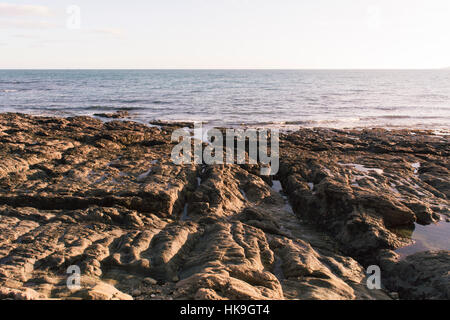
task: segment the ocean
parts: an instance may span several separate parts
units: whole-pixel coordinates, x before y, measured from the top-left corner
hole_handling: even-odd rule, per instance
[[[56,116],[90,115],[121,110],[129,111],[131,119],[146,123],[151,120],[182,121],[203,121],[212,126],[226,126],[253,125],[257,126],[358,128],[371,127],[437,129],[450,130],[450,70],[244,70],[0,70],[0,112],[16,112]]]

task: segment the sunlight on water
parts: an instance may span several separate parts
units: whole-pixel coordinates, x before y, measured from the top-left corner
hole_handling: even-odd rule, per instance
[[[154,119],[170,121],[204,121],[214,126],[238,126],[242,124],[251,125],[290,127],[332,127],[336,128],[378,126],[393,128],[398,127],[410,127],[448,130],[450,121],[450,70],[375,70],[369,71],[357,70],[179,70],[0,70],[0,111],[22,112],[55,116],[92,115],[97,113],[127,110],[133,120],[146,123]]]

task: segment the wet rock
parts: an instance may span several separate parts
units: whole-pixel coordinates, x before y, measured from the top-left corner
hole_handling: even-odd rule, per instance
[[[194,123],[192,122],[173,122],[158,120],[154,120],[149,122],[149,124],[156,126],[160,126],[168,128],[194,128]]]
[[[93,115],[101,118],[114,119],[119,119],[129,117],[130,115],[128,111],[117,111],[114,113],[105,113],[95,114]]]

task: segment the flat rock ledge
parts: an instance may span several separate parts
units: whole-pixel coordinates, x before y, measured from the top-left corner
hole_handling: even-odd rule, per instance
[[[450,299],[449,283],[450,251],[421,252],[400,260],[393,250],[411,244],[410,236],[416,222],[425,225],[450,218],[449,138],[424,131],[370,129],[366,130],[304,129],[280,136],[280,171],[274,178],[260,177],[258,167],[246,165],[174,165],[170,159],[172,147],[171,134],[177,126],[159,123],[158,127],[117,120],[105,122],[89,117],[53,118],[7,113],[0,116],[0,299],[324,299]],[[366,285],[366,268],[373,264],[381,266],[382,290],[369,290]],[[68,289],[68,267],[75,265],[81,269],[80,287]]]

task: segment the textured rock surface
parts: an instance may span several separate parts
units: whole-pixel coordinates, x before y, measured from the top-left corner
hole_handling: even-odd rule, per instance
[[[409,240],[401,237],[394,231],[399,228],[412,228],[413,223],[429,224],[450,215],[449,191],[450,187],[450,146],[448,137],[433,136],[430,132],[389,131],[380,129],[357,131],[346,131],[323,129],[305,130],[286,136],[280,158],[280,178],[298,215],[320,226],[335,238],[341,245],[342,250],[361,261],[373,262],[374,252],[382,248],[394,249],[405,245]]]
[[[398,292],[403,299],[450,299],[450,251],[435,251],[421,252],[408,256],[405,260],[398,261],[398,257],[395,253],[387,251],[380,254],[380,258],[381,266],[389,272],[385,273],[389,276],[384,280],[389,287]]]
[[[408,132],[366,131],[304,130],[282,137],[279,179],[286,194],[278,192],[269,179],[254,174],[260,170],[247,166],[174,165],[169,158],[173,147],[170,138],[175,125],[152,127],[125,121],[104,122],[86,117],[60,119],[3,113],[0,117],[0,292],[0,298],[27,299],[287,299],[390,299],[384,290],[368,290],[365,285],[365,265],[370,262],[386,262],[379,257],[383,249],[393,249],[411,242],[395,232],[396,228],[410,227],[414,222],[429,223],[449,214],[449,140],[422,131],[412,135]],[[78,265],[82,271],[81,288],[72,291],[67,288],[67,267]],[[401,287],[395,285],[395,277],[404,264],[416,264],[416,259],[384,264],[393,275],[389,285],[404,295]],[[434,273],[430,288],[440,288],[444,276]],[[427,283],[428,269],[419,276]],[[449,266],[448,259],[443,262],[442,269]],[[420,292],[411,297],[422,297]]]

